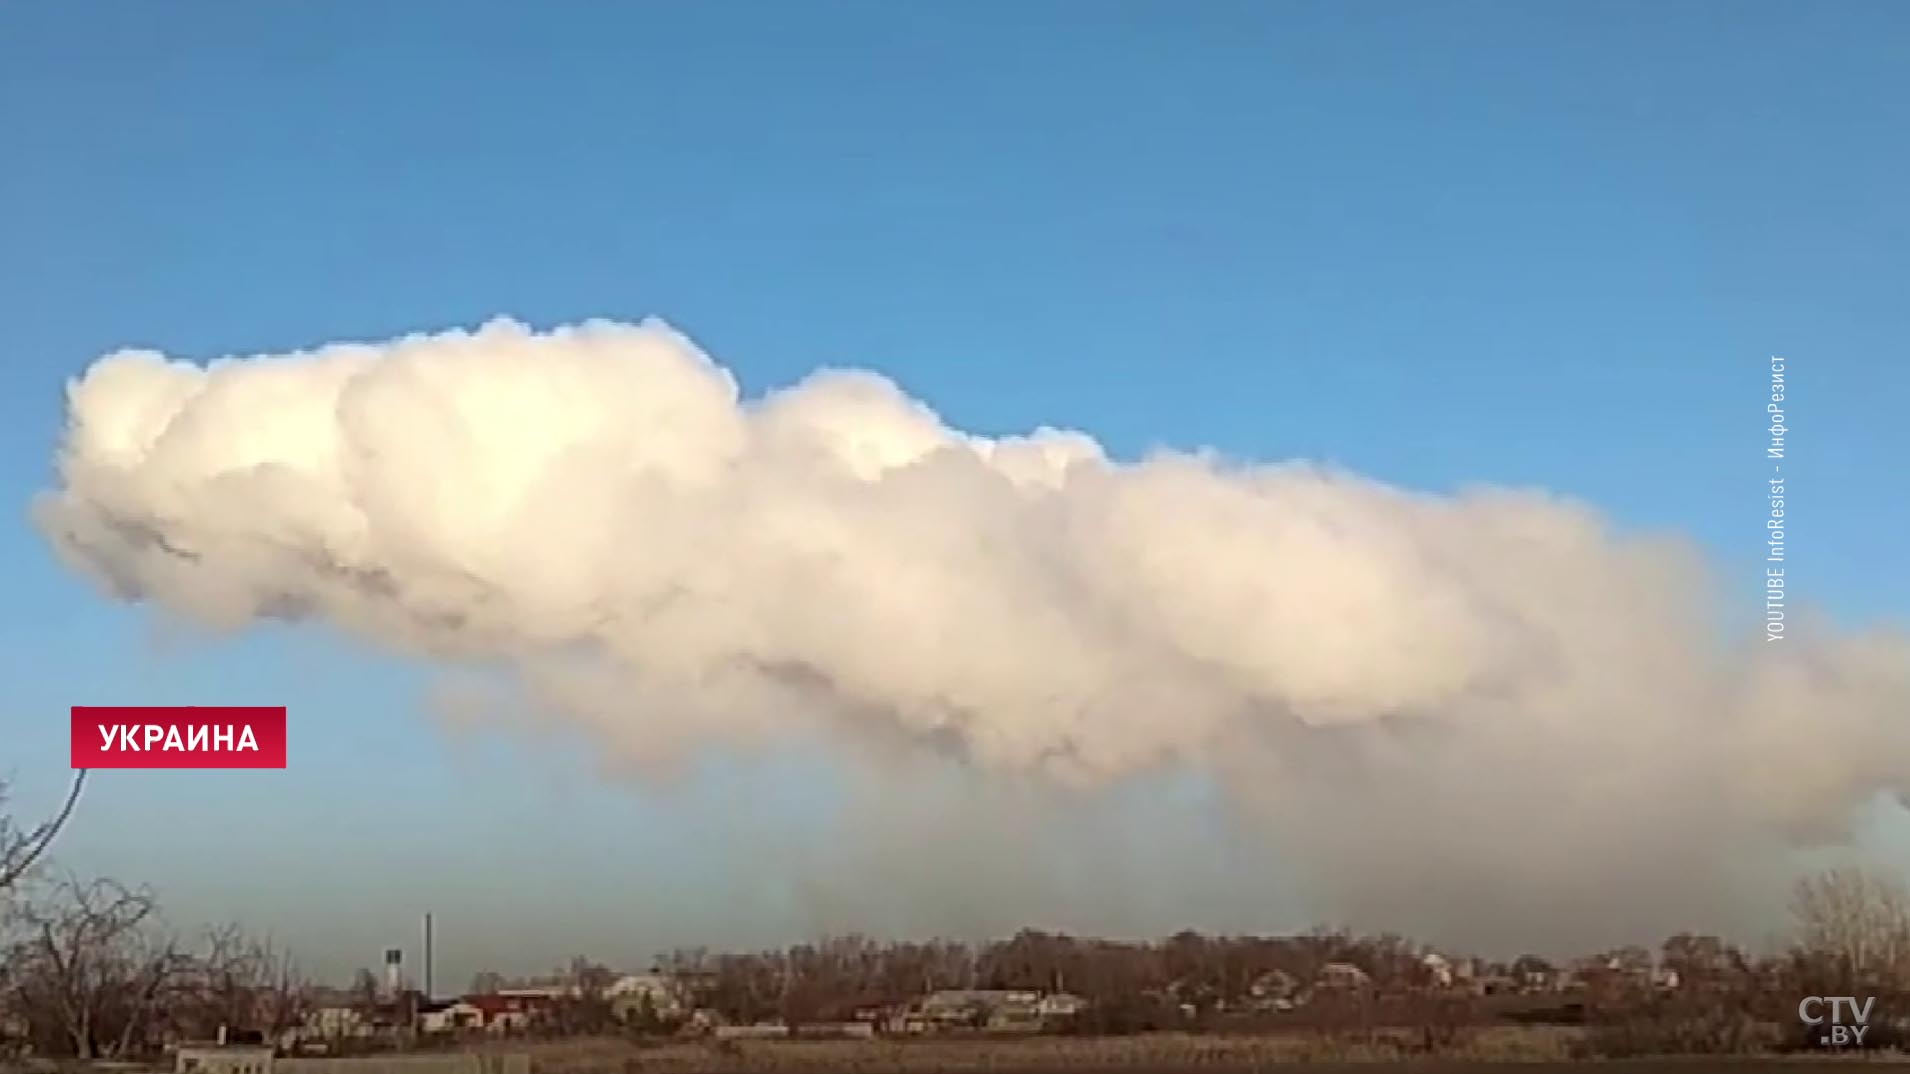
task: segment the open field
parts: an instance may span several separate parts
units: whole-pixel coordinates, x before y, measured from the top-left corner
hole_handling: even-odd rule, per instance
[[[530,1053],[533,1074],[1072,1074],[1076,1072],[1129,1072],[1151,1074],[1201,1074],[1281,1068],[1323,1072],[1405,1070],[1431,1074],[1462,1074],[1473,1071],[1550,1071],[1594,1065],[1652,1074],[1720,1074],[1763,1065],[1790,1072],[1888,1069],[1910,1071],[1910,1057],[1725,1057],[1606,1061],[1572,1061],[1570,1031],[1510,1029],[1487,1031],[1455,1054],[1434,1059],[1413,1056],[1396,1047],[1305,1036],[1243,1036],[1156,1034],[1130,1037],[872,1041],[749,1041],[720,1046],[697,1041],[642,1044],[610,1039],[513,1045]]]

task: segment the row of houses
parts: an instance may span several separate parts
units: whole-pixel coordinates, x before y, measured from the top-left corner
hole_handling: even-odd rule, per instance
[[[577,985],[504,989],[436,1001],[413,992],[370,1008],[341,999],[317,1007],[295,1036],[305,1041],[362,1038],[407,1032],[431,1035],[530,1031],[562,1005],[583,995]],[[934,991],[909,1001],[864,1007],[840,1031],[845,1035],[939,1033],[965,1030],[1042,1031],[1076,1016],[1088,1007],[1087,1000],[1067,992],[973,988]],[[1416,987],[1454,994],[1486,996],[1511,993],[1568,992],[1598,972],[1620,972],[1662,989],[1677,988],[1677,975],[1667,970],[1612,960],[1565,969],[1522,963],[1505,968],[1428,952],[1420,958]],[[733,1037],[802,1033],[772,1022],[753,1026],[721,1026],[719,1017],[693,1008],[685,981],[667,973],[651,972],[618,976],[598,993],[615,1021],[628,1025],[676,1025]],[[1237,1002],[1220,1006],[1222,1010],[1272,1012],[1295,1010],[1328,993],[1369,990],[1375,983],[1366,969],[1347,961],[1328,962],[1306,982],[1280,969],[1260,975]],[[1170,987],[1163,998],[1195,1014],[1193,999]],[[809,1027],[809,1032],[828,1033],[827,1027]]]
[[[317,1007],[299,1035],[309,1039],[332,1040],[408,1031],[425,1034],[510,1033],[530,1030],[565,1001],[581,997],[577,985],[560,985],[507,989],[435,1001],[414,993],[370,1010],[347,1001]],[[1067,992],[972,988],[934,991],[910,1001],[866,1007],[855,1012],[855,1023],[882,1034],[922,1034],[962,1030],[1041,1031],[1077,1015],[1088,1006],[1085,999]],[[665,973],[653,972],[618,976],[599,993],[619,1023],[684,1025],[729,1036],[789,1033],[776,1022],[753,1026],[723,1026],[708,1012],[693,1010],[684,980]],[[1475,995],[1568,990],[1576,986],[1580,971],[1524,968],[1520,973],[1428,952],[1421,960],[1420,982],[1436,990]],[[1231,1009],[1266,1012],[1293,1010],[1324,994],[1369,989],[1374,983],[1367,971],[1349,961],[1327,962],[1310,981],[1277,969],[1259,976]],[[1171,987],[1165,996],[1192,1015],[1194,1005]],[[1658,972],[1652,982],[1662,987],[1676,987],[1675,975]]]
[[[1283,970],[1268,971],[1251,982],[1244,995],[1232,1003],[1214,1004],[1221,1012],[1266,1013],[1293,1011],[1325,996],[1350,992],[1405,991],[1476,997],[1572,993],[1596,978],[1621,978],[1640,986],[1670,991],[1681,987],[1678,973],[1670,968],[1630,962],[1613,957],[1589,959],[1571,967],[1552,967],[1531,959],[1505,966],[1484,964],[1472,959],[1452,959],[1435,952],[1420,956],[1417,974],[1383,984],[1351,961],[1326,962],[1309,981]],[[1188,1001],[1181,988],[1171,986],[1164,997],[1177,1003],[1186,1015],[1194,1016],[1199,1005]]]
[[[996,1031],[1039,1031],[1075,1016],[1087,1008],[1087,1000],[1070,993],[1021,990],[954,989],[932,992],[896,1010],[885,1013],[884,1030],[893,1033],[918,1034],[969,1028]]]
[[[362,998],[333,992],[320,998],[299,1028],[288,1034],[288,1043],[313,1048],[326,1042],[365,1040],[407,1033],[427,1034],[510,1033],[530,1030],[565,1002],[579,998],[582,992],[575,985],[500,989],[448,999],[433,999],[411,989],[367,1005]],[[665,974],[625,974],[612,982],[601,994],[617,1021],[632,1022],[640,1015],[674,1023],[689,1016],[680,984]]]
[[[1674,969],[1644,961],[1630,960],[1614,955],[1589,958],[1567,967],[1555,967],[1535,959],[1522,959],[1510,965],[1484,964],[1474,959],[1451,959],[1434,951],[1421,956],[1422,981],[1435,990],[1482,996],[1506,994],[1563,993],[1580,989],[1595,977],[1613,975],[1660,989],[1677,989],[1681,980]],[[1358,987],[1370,983],[1367,974],[1349,963],[1329,963],[1322,971],[1320,984],[1326,987]]]
[[[962,1030],[1041,1031],[1077,1014],[1087,1006],[1086,999],[1064,992],[975,989],[940,990],[905,1002],[869,1006],[856,1011],[853,1022],[791,1028],[776,1022],[745,1026],[724,1025],[712,1012],[693,1009],[681,982],[663,973],[622,975],[600,993],[613,1019],[624,1024],[668,1024],[727,1038],[799,1035],[871,1036],[877,1034],[923,1034]],[[370,1007],[336,996],[314,1008],[301,1028],[288,1035],[287,1046],[324,1051],[324,1043],[374,1039],[408,1032],[425,1035],[506,1034],[532,1030],[581,993],[573,986],[551,986],[500,990],[434,1001],[412,991]]]
[[[1049,1030],[1086,1009],[1087,1000],[1069,993],[995,989],[951,989],[932,992],[905,1003],[866,1006],[855,1011],[853,1022],[792,1026],[776,1021],[745,1025],[715,1025],[709,1030],[716,1039],[760,1039],[790,1037],[870,1038],[876,1036],[941,1034],[966,1032],[1011,1033],[1035,1033]]]

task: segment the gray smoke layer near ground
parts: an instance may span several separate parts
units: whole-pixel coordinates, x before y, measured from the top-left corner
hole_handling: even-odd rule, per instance
[[[1049,429],[997,440],[962,434],[878,375],[831,370],[761,398],[743,399],[729,374],[666,325],[593,323],[542,333],[499,320],[478,329],[195,366],[141,350],[104,356],[70,387],[59,487],[35,504],[36,521],[67,562],[111,591],[221,629],[270,617],[319,620],[413,653],[509,666],[541,713],[590,732],[638,774],[702,749],[836,743],[872,803],[822,858],[832,876],[932,877],[932,891],[971,908],[1004,880],[1071,858],[1043,847],[1080,829],[1049,819],[1126,782],[1180,771],[1224,790],[1234,864],[1218,869],[1147,852],[1121,885],[1156,885],[1165,915],[1178,879],[1225,889],[1234,908],[1264,902],[1279,875],[1319,914],[1476,940],[1530,943],[1713,921],[1757,890],[1785,842],[1842,839],[1856,810],[1910,785],[1910,641],[1801,628],[1776,645],[1756,633],[1721,639],[1703,564],[1681,541],[1615,533],[1589,508],[1537,492],[1488,488],[1427,496],[1311,465],[1235,466],[1196,453],[1114,462],[1086,435]],[[1109,885],[1085,864],[1025,898],[1091,907]],[[923,765],[962,772],[933,793],[996,806],[921,834],[926,818],[960,816],[908,774]]]

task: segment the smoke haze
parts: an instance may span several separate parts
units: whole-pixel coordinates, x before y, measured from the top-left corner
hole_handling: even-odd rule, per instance
[[[1757,928],[1794,847],[1841,840],[1877,796],[1910,794],[1910,640],[1799,623],[1781,644],[1717,629],[1719,602],[1699,554],[1679,538],[1619,533],[1588,507],[1537,491],[1491,488],[1430,496],[1310,464],[1248,465],[1177,451],[1117,462],[1084,433],[1045,428],[1005,439],[963,434],[878,374],[833,370],[749,400],[725,370],[666,325],[593,322],[544,333],[501,319],[477,329],[194,365],[142,350],[106,355],[70,386],[58,486],[35,503],[35,521],[65,561],[110,592],[227,631],[264,619],[315,620],[425,658],[506,669],[526,703],[485,694],[458,707],[509,710],[592,736],[618,772],[662,781],[700,751],[829,748],[851,774],[840,829],[797,855],[821,927],[1000,928],[1041,907],[1075,906],[1075,927],[1178,927],[1186,900],[1236,918],[1274,901],[1329,918],[1478,943],[1543,947],[1713,925]],[[1097,802],[1170,783],[1212,790],[1205,828],[1136,838]]]

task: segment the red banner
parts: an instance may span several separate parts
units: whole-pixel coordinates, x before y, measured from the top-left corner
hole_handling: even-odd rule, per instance
[[[160,707],[150,706],[116,707],[74,706],[71,711],[72,767],[138,769],[167,768],[285,768],[287,763],[287,711],[285,707]]]

